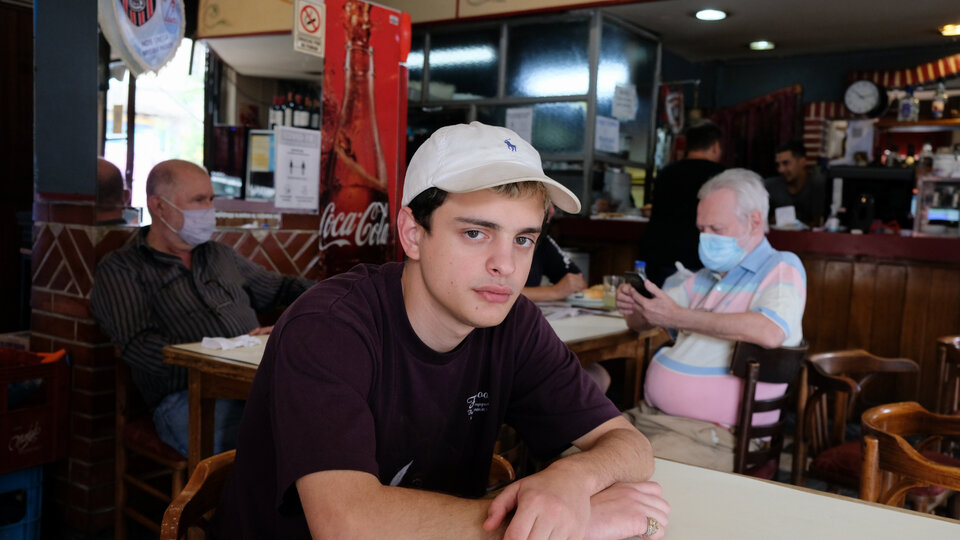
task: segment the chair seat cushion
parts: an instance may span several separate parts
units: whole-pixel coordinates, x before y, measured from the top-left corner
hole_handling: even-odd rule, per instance
[[[184,461],[187,459],[170,446],[163,442],[159,437],[157,433],[153,422],[149,415],[144,415],[137,419],[129,422],[125,425],[122,436],[127,443],[131,446],[149,451],[171,461]]]
[[[862,451],[860,441],[850,441],[828,449],[815,456],[810,468],[811,473],[817,476],[829,478],[848,478],[852,480],[860,478],[862,465]]]
[[[920,452],[924,457],[938,464],[954,467],[960,467],[960,459],[954,458],[948,455],[930,450]],[[908,493],[913,496],[920,497],[936,497],[946,491],[946,488],[931,485],[931,486],[918,487],[910,489]]]
[[[770,480],[776,475],[778,468],[777,460],[771,459],[763,464],[746,470],[745,474],[752,477]]]

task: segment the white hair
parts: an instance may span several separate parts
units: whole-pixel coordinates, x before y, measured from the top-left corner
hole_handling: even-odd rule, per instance
[[[752,212],[759,210],[763,219],[764,231],[768,231],[769,195],[765,188],[761,177],[756,173],[750,170],[741,168],[734,168],[725,171],[713,177],[702,186],[698,193],[698,199],[702,200],[715,191],[722,189],[729,189],[735,194],[736,202],[735,212],[739,220],[743,222],[747,220]]]

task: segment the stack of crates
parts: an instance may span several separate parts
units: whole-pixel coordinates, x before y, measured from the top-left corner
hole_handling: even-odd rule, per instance
[[[67,450],[67,417],[69,374],[65,351],[37,354],[7,347],[0,347],[0,540],[39,539],[42,495],[42,464],[63,458]]]
[[[42,480],[43,466],[37,466],[0,475],[0,540],[35,540],[40,538],[40,526],[42,499]]]

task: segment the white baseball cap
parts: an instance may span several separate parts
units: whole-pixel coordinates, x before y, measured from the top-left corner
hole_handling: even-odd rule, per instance
[[[406,206],[419,194],[432,187],[455,193],[465,193],[521,181],[532,181],[543,182],[554,205],[569,213],[579,213],[581,205],[577,197],[567,188],[544,174],[539,153],[529,144],[513,131],[506,128],[486,125],[476,121],[469,124],[461,124],[443,127],[434,132],[420,147],[413,156],[407,169],[402,198],[402,205]]]

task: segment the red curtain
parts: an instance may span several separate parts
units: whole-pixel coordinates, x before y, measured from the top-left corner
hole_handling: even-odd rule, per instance
[[[774,158],[776,147],[794,138],[800,138],[802,131],[801,85],[797,85],[772,92],[730,107],[719,110],[710,117],[723,130],[723,163],[730,167],[741,167],[751,169],[765,177],[776,175],[776,168]]]

